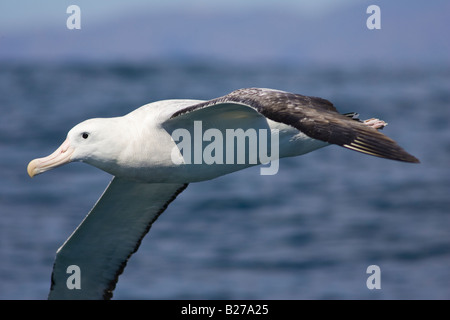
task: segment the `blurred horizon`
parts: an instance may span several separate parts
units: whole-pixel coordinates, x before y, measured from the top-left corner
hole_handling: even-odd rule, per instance
[[[103,62],[192,61],[235,64],[320,65],[390,65],[397,64],[414,65],[421,64],[448,65],[450,61],[450,44],[445,33],[450,29],[450,22],[447,18],[450,8],[450,3],[439,0],[427,3],[423,0],[409,1],[343,1],[338,4],[334,1],[268,1],[230,2],[219,1],[212,3],[204,1],[187,2],[182,0],[171,2],[156,1],[149,5],[137,0],[124,4],[114,0],[103,6],[85,1],[76,1],[81,11],[81,30],[70,30],[65,26],[70,14],[66,13],[69,2],[54,4],[47,1],[18,3],[8,0],[1,4],[0,61],[65,63],[80,62]],[[381,10],[381,30],[369,30],[366,26],[366,21],[370,15],[365,12],[370,4],[377,4]]]

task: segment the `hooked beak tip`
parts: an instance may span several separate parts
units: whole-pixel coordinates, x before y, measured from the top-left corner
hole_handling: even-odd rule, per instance
[[[36,164],[37,160],[36,159],[31,161],[30,162],[27,167],[27,172],[31,179],[32,178],[36,175]]]

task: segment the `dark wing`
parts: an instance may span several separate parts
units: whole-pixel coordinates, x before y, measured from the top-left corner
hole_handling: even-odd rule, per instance
[[[249,88],[234,91],[227,95],[188,107],[173,114],[172,118],[197,110],[217,105],[234,103],[250,107],[271,120],[292,126],[312,138],[378,157],[401,161],[419,163],[418,159],[408,153],[393,140],[375,129],[353,119],[349,115],[340,115],[331,102],[322,98],[305,96],[271,89]]]
[[[152,224],[174,199],[186,188],[188,184],[172,184],[156,183],[152,184],[140,183],[114,178],[102,196],[80,225],[57,252],[52,275],[52,283],[48,299],[110,299],[118,279],[131,255],[136,252],[143,238],[149,230]],[[67,268],[74,265],[79,268],[80,289],[73,288],[69,289],[67,282],[72,273],[68,273]]]

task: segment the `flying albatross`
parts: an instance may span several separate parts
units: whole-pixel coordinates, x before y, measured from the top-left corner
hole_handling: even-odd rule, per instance
[[[408,153],[394,141],[378,131],[387,124],[377,119],[361,121],[353,114],[340,114],[331,102],[324,99],[270,89],[250,88],[234,91],[224,96],[209,101],[193,100],[164,100],[145,105],[121,117],[89,119],[77,125],[69,131],[66,139],[56,151],[47,157],[32,160],[26,169],[31,177],[73,161],[85,162],[111,174],[113,178],[101,197],[74,232],[57,251],[53,269],[49,299],[110,299],[119,277],[131,255],[136,251],[152,224],[167,207],[190,183],[212,179],[251,166],[264,163],[261,159],[251,163],[248,159],[253,151],[246,151],[246,161],[227,163],[221,160],[227,158],[227,153],[238,151],[237,147],[211,151],[217,161],[192,161],[196,150],[201,153],[206,151],[205,140],[218,147],[221,141],[217,134],[226,135],[227,130],[268,130],[271,139],[277,138],[278,158],[298,156],[331,144],[379,157],[406,162],[419,163],[418,159]],[[217,135],[201,140],[200,148],[186,137],[180,138],[179,133],[197,134],[199,122],[203,133],[210,129]],[[79,266],[81,282],[80,289],[69,288],[67,281],[69,276],[68,267],[73,265]],[[183,138],[186,143],[180,148]],[[190,145],[194,152],[187,150]]]

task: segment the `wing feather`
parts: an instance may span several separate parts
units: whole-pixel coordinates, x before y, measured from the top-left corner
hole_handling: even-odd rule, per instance
[[[119,277],[132,254],[136,252],[143,238],[149,230],[152,224],[174,199],[186,188],[188,184],[166,184],[162,183],[148,184],[124,180],[115,177],[105,191],[94,207],[75,231],[57,252],[52,275],[52,283],[48,299],[110,299]],[[74,264],[80,268],[81,289],[69,289],[66,283],[69,276],[66,268]]]
[[[184,114],[205,108],[222,104],[236,104],[245,105],[254,109],[269,119],[292,126],[312,138],[374,156],[400,161],[418,163],[418,159],[407,152],[393,140],[375,129],[355,120],[352,116],[339,114],[331,102],[322,98],[305,96],[277,90],[256,88],[250,88],[236,90],[225,96],[190,106],[174,113],[171,118],[177,117]]]

